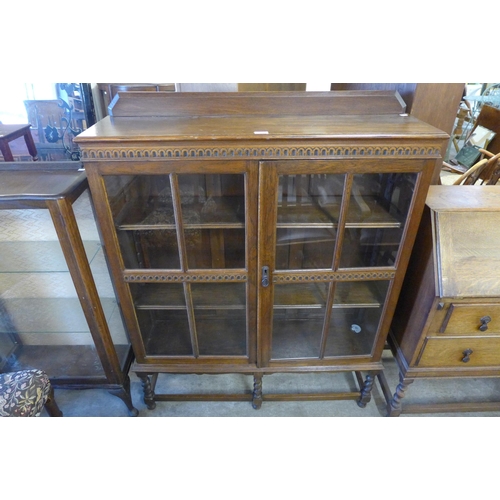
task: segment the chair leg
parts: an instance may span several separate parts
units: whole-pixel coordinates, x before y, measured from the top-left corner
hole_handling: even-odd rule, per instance
[[[44,406],[49,416],[54,417],[62,417],[63,415],[62,411],[59,408],[55,400],[54,395],[54,390],[51,386],[49,394]]]

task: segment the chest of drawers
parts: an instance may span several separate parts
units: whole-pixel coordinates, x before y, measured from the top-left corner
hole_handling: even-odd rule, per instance
[[[488,410],[500,409],[500,404],[495,402],[479,402],[466,400],[458,403],[434,403],[404,406],[402,399],[409,384],[418,379],[433,378],[499,377],[500,373],[500,250],[500,192],[497,186],[431,186],[405,280],[392,323],[389,342],[398,362],[400,373],[400,383],[393,398],[389,403],[389,414],[393,417],[405,412]]]

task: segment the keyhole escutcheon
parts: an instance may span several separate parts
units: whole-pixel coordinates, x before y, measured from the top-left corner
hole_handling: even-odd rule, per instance
[[[263,287],[268,287],[269,285],[269,267],[267,266],[263,266],[262,269],[261,279],[261,283]]]

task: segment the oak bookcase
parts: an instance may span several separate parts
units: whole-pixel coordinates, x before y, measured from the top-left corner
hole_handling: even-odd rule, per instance
[[[76,138],[80,147],[115,286],[136,357],[132,370],[142,378],[145,402],[151,410],[157,401],[181,399],[251,401],[256,409],[266,400],[355,399],[362,408],[369,400],[374,377],[383,370],[381,356],[431,179],[440,164],[440,152],[447,134],[404,113],[406,107],[397,93],[381,91],[349,91],[345,92],[119,93],[111,104],[108,116]],[[253,376],[253,391],[239,394],[155,394],[156,381],[159,373],[241,373]],[[350,392],[266,394],[262,376],[280,372],[354,372],[359,389]]]

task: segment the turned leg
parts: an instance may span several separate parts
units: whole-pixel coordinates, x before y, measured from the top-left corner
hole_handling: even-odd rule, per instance
[[[50,417],[62,417],[63,415],[56,402],[54,396],[54,390],[51,386],[50,391],[48,397],[44,405],[45,408]]]
[[[252,405],[254,409],[260,409],[262,404],[262,377],[263,377],[262,373],[258,373],[254,374],[254,385]]]
[[[357,402],[358,406],[365,409],[367,403],[371,400],[371,391],[373,387],[374,377],[371,371],[366,377],[365,381],[361,389],[361,393],[360,398]]]
[[[151,382],[148,374],[142,373],[136,373],[141,380],[142,385],[144,393],[144,402],[149,410],[155,409],[156,405],[154,399],[154,392],[152,388]]]
[[[401,401],[405,395],[405,391],[408,386],[413,382],[413,379],[405,379],[404,375],[401,372],[399,376],[400,382],[397,387],[394,395],[388,406],[388,417],[397,417],[401,414],[402,410],[402,403]]]
[[[123,386],[117,389],[114,389],[107,391],[111,394],[119,398],[124,402],[127,407],[130,416],[137,416],[139,412],[133,405],[131,397],[130,388],[130,380],[128,376],[124,380]]]

